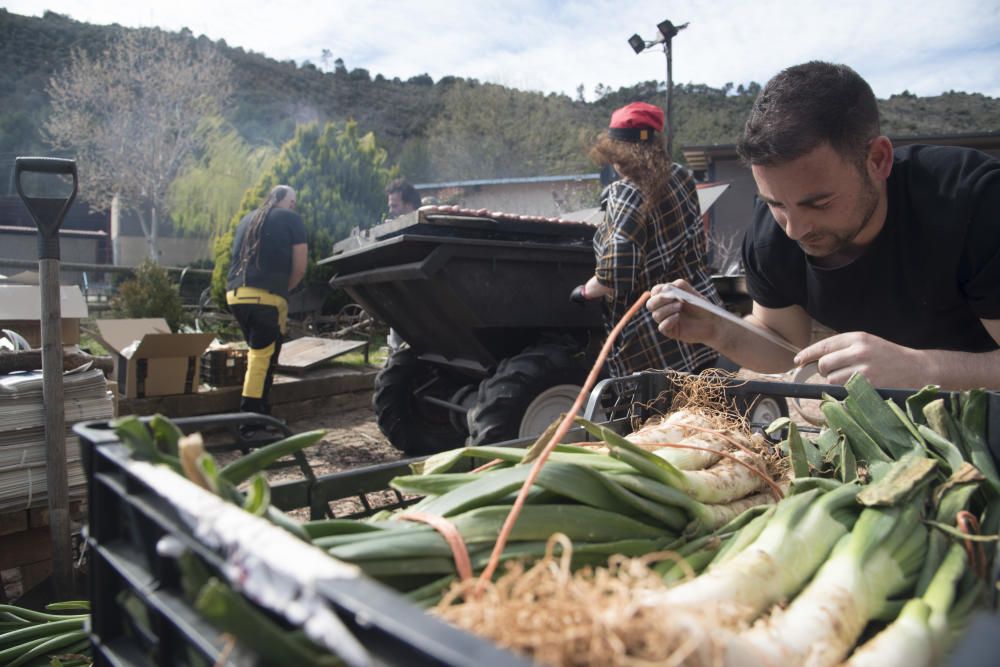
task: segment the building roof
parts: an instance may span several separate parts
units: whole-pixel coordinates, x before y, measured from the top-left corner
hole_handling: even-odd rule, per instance
[[[60,228],[58,232],[60,236],[71,237],[106,237],[107,233],[102,230],[82,230],[64,229]],[[38,233],[38,228],[34,226],[29,227],[21,225],[0,225],[0,233],[27,234],[33,235]]]
[[[600,180],[600,173],[592,173],[588,174],[581,174],[516,178],[482,179],[433,183],[427,183],[413,184],[417,190],[425,190],[456,187],[466,187],[500,185],[531,184],[537,183],[564,182],[568,181],[575,182],[594,180]]]

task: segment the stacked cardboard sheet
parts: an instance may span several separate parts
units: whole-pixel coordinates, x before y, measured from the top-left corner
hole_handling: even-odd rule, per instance
[[[46,413],[43,401],[41,372],[0,375],[0,512],[4,511],[43,506],[47,503],[45,427]],[[70,429],[74,423],[84,421],[113,418],[113,403],[102,371],[84,367],[65,374],[63,380],[66,435],[67,474],[70,498],[82,498],[85,494],[85,477],[80,460],[79,441]]]

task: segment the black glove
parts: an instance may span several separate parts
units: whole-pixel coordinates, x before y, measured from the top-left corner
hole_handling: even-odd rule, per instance
[[[580,285],[575,287],[571,293],[570,298],[571,301],[580,305],[586,305],[587,299],[585,296],[585,285]]]

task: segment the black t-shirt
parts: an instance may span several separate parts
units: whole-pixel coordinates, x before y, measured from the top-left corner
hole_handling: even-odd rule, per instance
[[[292,210],[283,208],[273,208],[268,214],[263,223],[258,251],[259,262],[255,257],[251,257],[246,269],[246,278],[244,282],[241,259],[241,247],[254,212],[243,217],[239,223],[235,232],[227,283],[228,291],[243,286],[260,288],[279,296],[287,296],[289,279],[292,266],[291,246],[307,243],[306,231],[301,217]]]
[[[749,292],[754,301],[769,309],[800,305],[818,322],[838,332],[864,331],[907,347],[981,352],[999,347],[979,321],[1000,319],[1000,161],[980,151],[953,147],[910,146],[896,149],[892,170],[887,182],[888,212],[884,228],[862,255],[844,267],[826,270],[811,263],[797,244],[785,235],[761,200],[756,203],[753,222],[744,239],[743,258]]]

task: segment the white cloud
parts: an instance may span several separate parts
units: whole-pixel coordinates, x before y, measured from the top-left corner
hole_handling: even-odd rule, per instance
[[[288,0],[278,3],[219,0],[123,3],[117,0],[8,0],[5,8],[15,13],[40,15],[46,8],[91,23],[156,26],[175,31],[185,26],[194,32],[282,60],[319,62],[325,48],[348,66],[403,79],[426,72],[436,79],[450,75],[493,81],[520,88],[573,95],[581,82],[589,96],[598,82],[616,87],[665,78],[665,59],[659,46],[636,57],[625,41],[634,32],[652,39],[656,23],[666,18],[691,25],[674,39],[673,74],[675,83],[703,83],[713,86],[765,81],[783,67],[815,58],[848,63],[868,79],[880,98],[905,90],[928,96],[954,89],[1000,97],[1000,5],[993,0],[915,0],[907,3],[884,0],[718,0],[711,2],[692,0],[622,2],[615,0],[560,2],[553,0],[508,0],[498,3],[451,0],[334,0]]]

